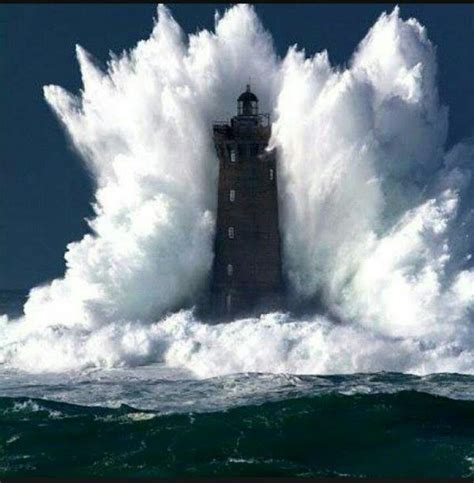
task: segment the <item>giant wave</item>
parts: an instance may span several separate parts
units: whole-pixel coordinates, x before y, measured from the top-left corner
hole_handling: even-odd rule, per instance
[[[237,372],[337,373],[388,370],[413,373],[450,372],[474,373],[474,271],[472,267],[473,195],[471,176],[474,148],[471,140],[446,148],[448,112],[438,99],[435,50],[424,27],[414,19],[402,20],[398,8],[381,16],[358,46],[347,68],[331,66],[326,50],[309,57],[294,45],[282,60],[277,56],[270,36],[251,7],[238,4],[216,18],[215,29],[185,36],[167,8],[160,6],[151,36],[120,56],[112,55],[104,72],[88,52],[76,47],[84,87],[76,96],[57,86],[46,86],[43,94],[94,177],[96,187],[89,235],[67,246],[65,277],[31,290],[21,319],[0,318],[0,363],[28,371],[65,371],[77,368],[131,366],[163,361],[168,365],[188,368],[200,377]],[[210,125],[234,111],[233,99],[250,77],[263,106],[272,111],[273,129],[271,144],[278,149],[281,223],[285,274],[294,304],[319,304],[318,314],[299,316],[279,312],[212,326],[197,319],[192,309],[206,288],[211,268],[217,182],[217,161],[212,144]]]

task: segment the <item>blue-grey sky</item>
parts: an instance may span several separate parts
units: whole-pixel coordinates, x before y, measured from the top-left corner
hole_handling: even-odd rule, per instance
[[[72,150],[64,133],[43,98],[42,85],[56,83],[75,93],[81,87],[79,70],[75,58],[75,44],[79,43],[101,61],[106,62],[110,50],[117,52],[133,47],[138,40],[146,38],[152,29],[156,8],[153,4],[120,5],[92,4],[76,5],[28,4],[12,5],[1,4],[0,12],[0,289],[28,288],[62,275],[64,271],[64,254],[67,243],[81,238],[88,228],[83,218],[91,215],[92,183],[80,160]],[[474,104],[474,58],[472,51],[474,36],[474,5],[404,5],[400,6],[402,18],[414,16],[428,29],[429,37],[437,47],[439,70],[439,88],[442,101],[450,107],[449,145],[473,134]],[[327,49],[332,63],[343,64],[348,61],[355,47],[384,10],[392,11],[394,5],[294,4],[257,4],[256,9],[266,28],[272,33],[278,53],[284,55],[289,45],[296,43],[305,49],[308,54]],[[225,4],[169,4],[173,14],[184,30],[190,33],[202,28],[213,28],[215,9],[224,10]]]

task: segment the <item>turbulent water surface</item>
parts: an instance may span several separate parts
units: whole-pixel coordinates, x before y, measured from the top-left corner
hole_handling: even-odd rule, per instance
[[[1,374],[7,380],[0,403],[0,470],[3,475],[284,475],[425,476],[469,476],[474,474],[474,408],[473,377],[443,374],[421,377],[390,373],[338,376],[305,376],[262,374],[242,374],[197,381],[178,373],[171,373],[158,366],[150,366],[145,369],[133,371],[111,371],[63,376],[52,375],[33,379]]]
[[[293,45],[282,59],[276,54],[271,37],[251,7],[239,4],[216,16],[215,28],[185,36],[167,8],[161,6],[150,36],[119,55],[112,54],[104,70],[80,45],[76,51],[84,87],[75,95],[56,85],[44,86],[44,96],[95,180],[94,215],[89,221],[90,233],[66,247],[64,276],[29,291],[0,293],[0,474],[17,475],[219,474],[280,475],[472,475],[474,462],[473,403],[474,348],[473,185],[471,181],[474,151],[472,138],[447,147],[448,109],[438,97],[436,51],[425,28],[415,19],[404,19],[398,7],[380,16],[343,67],[331,65],[327,51],[308,55]],[[235,100],[250,76],[262,110],[272,114],[272,147],[277,148],[280,224],[283,246],[283,269],[292,306],[320,307],[299,316],[284,311],[209,326],[192,309],[206,291],[212,266],[217,184],[217,161],[212,142],[211,124],[235,113]]]
[[[159,367],[150,366],[146,371],[129,373],[102,373],[22,381],[11,379],[0,401],[0,470],[3,475],[254,475],[443,476],[474,476],[474,425],[473,376],[441,375],[421,377],[393,373],[339,376],[305,376],[254,374],[220,377],[197,382],[176,374],[163,376]]]
[[[244,373],[199,379],[189,370],[158,363],[138,367],[39,373],[33,374],[11,369],[1,370],[0,423],[0,474],[12,476],[174,476],[178,475],[317,476],[474,476],[474,376],[458,374],[437,374],[421,376],[389,372],[325,376],[257,373]],[[17,310],[25,294],[1,292],[2,307]]]

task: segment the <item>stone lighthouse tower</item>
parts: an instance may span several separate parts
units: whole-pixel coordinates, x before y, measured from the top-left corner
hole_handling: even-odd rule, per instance
[[[213,306],[218,314],[227,318],[253,314],[277,307],[280,301],[282,286],[277,186],[277,169],[275,153],[266,151],[271,132],[268,114],[259,114],[257,98],[248,85],[246,91],[239,96],[237,104],[237,116],[232,118],[230,124],[217,124],[213,126],[214,141],[219,161],[218,204],[214,262],[211,287]]]

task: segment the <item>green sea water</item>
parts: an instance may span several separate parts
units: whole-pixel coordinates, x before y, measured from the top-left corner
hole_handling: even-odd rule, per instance
[[[258,397],[247,396],[248,401],[230,401],[219,409],[199,408],[199,402],[193,399],[195,408],[185,410],[187,399],[179,410],[143,410],[123,404],[116,408],[73,404],[29,397],[1,397],[0,402],[0,475],[7,476],[163,476],[193,475],[211,476],[342,476],[472,476],[474,472],[474,400],[460,400],[413,390],[390,391],[396,384],[403,385],[405,376],[401,374],[376,375],[378,385],[387,377],[387,392],[342,394],[336,390],[317,390],[318,384],[310,391],[287,387],[288,394],[270,395],[267,402],[261,392]],[[259,375],[240,376],[243,386],[258,382]],[[465,376],[443,375],[444,382],[450,378],[467,382]],[[182,384],[183,393],[189,390],[183,382],[173,381],[174,391]],[[333,380],[335,387],[347,385],[352,376],[345,376],[343,384]],[[219,378],[218,385],[225,386],[225,378]],[[212,383],[201,382],[211,391]],[[369,376],[364,376],[370,388]]]
[[[329,476],[474,477],[474,377],[460,374],[436,374],[424,376],[397,373],[353,374],[328,376],[250,373],[236,374],[200,380],[185,371],[160,364],[146,366],[49,374],[33,374],[0,367],[0,476]],[[20,308],[22,294],[6,294],[0,301],[4,309]]]

